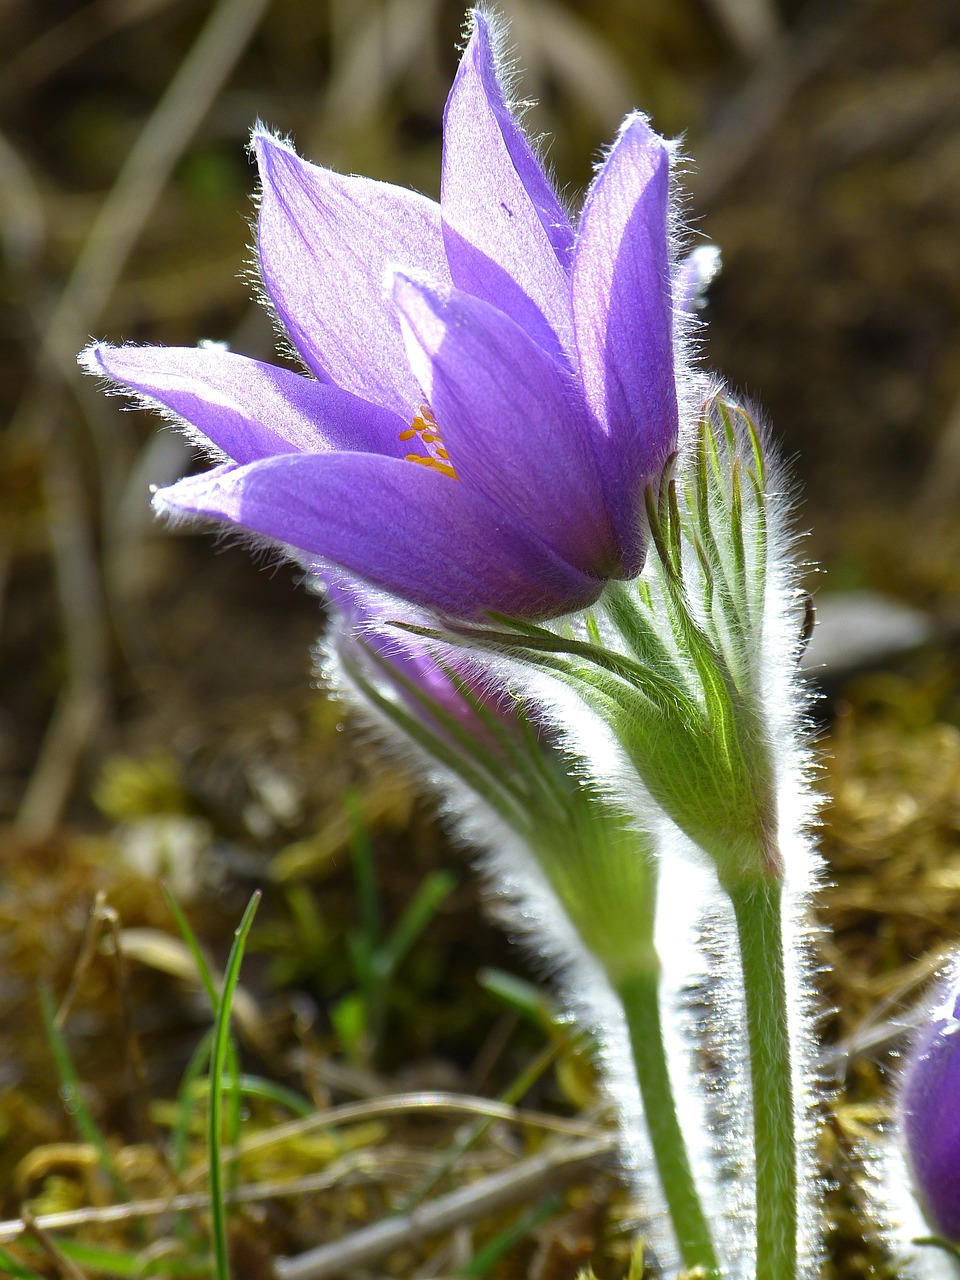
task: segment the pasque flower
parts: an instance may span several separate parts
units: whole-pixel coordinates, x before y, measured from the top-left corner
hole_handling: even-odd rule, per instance
[[[916,1194],[925,1217],[936,1234],[952,1244],[960,1246],[960,984],[955,973],[942,993],[942,998],[917,1034],[906,1058],[899,1098],[901,1135]]]
[[[227,521],[278,543],[307,565],[332,565],[413,603],[464,619],[496,612],[533,619],[555,616],[592,604],[610,578],[632,578],[644,563],[643,494],[678,439],[674,294],[689,291],[688,273],[674,281],[668,217],[670,148],[638,113],[628,116],[589,189],[577,228],[573,226],[503,93],[487,17],[479,12],[445,109],[441,202],[381,182],[338,174],[302,161],[287,143],[259,129],[252,140],[263,183],[256,243],[265,293],[308,373],[297,373],[212,346],[193,349],[94,345],[82,357],[85,366],[177,418],[221,463],[156,493],[160,512]]]

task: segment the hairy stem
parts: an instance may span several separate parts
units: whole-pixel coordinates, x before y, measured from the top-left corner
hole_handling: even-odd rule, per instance
[[[646,1122],[661,1185],[669,1210],[684,1266],[692,1269],[700,1266],[707,1280],[718,1280],[721,1274],[709,1227],[700,1198],[679,1120],[665,1052],[659,995],[659,972],[652,968],[619,981],[616,989],[624,1009]]]
[[[727,886],[735,913],[741,953],[750,1055],[756,1173],[756,1280],[794,1280],[797,1273],[798,1194],[796,1137],[782,922],[782,882],[771,875]]]

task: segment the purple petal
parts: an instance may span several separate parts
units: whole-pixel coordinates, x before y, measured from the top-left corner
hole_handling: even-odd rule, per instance
[[[339,385],[410,418],[419,404],[420,390],[407,367],[396,314],[383,295],[386,268],[412,268],[442,280],[449,279],[440,226],[439,205],[416,193],[365,178],[343,176],[302,161],[292,150],[266,134],[258,134],[254,139],[263,186],[258,229],[258,248],[264,285],[294,345],[319,379]]]
[[[584,392],[588,402],[609,434],[610,448],[622,468],[625,494],[637,494],[645,478],[656,472],[677,441],[678,417],[672,341],[673,315],[668,226],[669,151],[665,142],[654,133],[641,115],[629,116],[587,196],[580,226],[573,273],[573,305]],[[629,504],[621,515],[627,529],[637,517]]]
[[[461,618],[481,618],[487,610],[543,619],[587,606],[597,598],[603,583],[572,568],[481,494],[452,479],[411,463],[358,452],[274,457],[242,467],[222,467],[204,475],[190,477],[156,493],[157,509],[229,521],[333,564],[379,588],[418,604]]]
[[[908,1158],[919,1199],[929,1223],[937,1233],[953,1243],[960,1243],[960,1024],[955,1007],[952,1015],[935,1021],[923,1030],[912,1047],[905,1067],[900,1098],[900,1109]]]
[[[595,429],[584,409],[575,380],[507,316],[486,303],[456,290],[438,290],[423,282],[398,275],[393,293],[410,332],[410,362],[425,388],[447,451],[463,485],[483,491],[512,520],[523,521],[569,563],[595,576],[619,575],[623,570],[622,556],[607,512],[604,480],[594,453]]]
[[[181,417],[236,463],[245,463],[276,454],[344,449],[379,452],[402,458],[405,450],[396,437],[408,424],[396,415],[329,384],[322,384],[285,369],[250,359],[219,347],[175,348],[96,345],[84,354],[85,367],[118,383]]]
[[[444,119],[442,190],[443,233],[454,285],[503,309],[550,352],[572,349],[572,320],[570,312],[568,274],[573,233],[570,223],[526,138],[506,104],[497,76],[487,19],[475,13],[474,30],[447,101]]]

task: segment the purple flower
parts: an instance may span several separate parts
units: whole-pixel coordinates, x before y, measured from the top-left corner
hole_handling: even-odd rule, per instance
[[[905,1152],[919,1202],[929,1224],[937,1234],[953,1244],[960,1244],[960,988],[954,978],[943,1002],[935,1009],[911,1046],[904,1068],[899,1099],[899,1112]]]
[[[643,490],[677,443],[678,409],[674,363],[674,284],[668,223],[669,147],[638,113],[628,117],[589,189],[576,230],[503,96],[487,19],[479,12],[445,110],[441,200],[310,165],[274,136],[257,131],[253,141],[263,183],[257,240],[263,287],[311,377],[208,346],[195,349],[92,346],[82,357],[85,366],[178,418],[223,464],[158,492],[159,511],[228,521],[283,545],[310,567],[330,565],[423,607],[467,619],[495,611],[535,620],[591,605],[608,579],[633,577],[644,563]]]

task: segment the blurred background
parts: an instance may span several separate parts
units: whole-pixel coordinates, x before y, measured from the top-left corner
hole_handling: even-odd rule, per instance
[[[75,1151],[63,1074],[37,1006],[37,987],[51,988],[82,1084],[83,1110],[119,1152],[154,1135],[209,1017],[157,878],[164,876],[219,963],[251,889],[267,888],[244,970],[254,1021],[241,1038],[257,1071],[316,1105],[415,1085],[503,1095],[546,1052],[524,1095],[529,1104],[566,1115],[596,1108],[587,1062],[536,987],[523,955],[486,920],[464,852],[451,850],[408,777],[359,737],[314,683],[311,648],[322,630],[322,608],[289,570],[205,535],[158,528],[149,512],[149,484],[168,482],[194,464],[191,451],[147,414],[125,412],[77,372],[75,354],[90,339],[188,344],[210,337],[257,358],[273,358],[272,325],[253,301],[249,267],[255,177],[244,147],[255,119],[291,136],[312,161],[438,193],[441,111],[456,65],[464,10],[447,0],[5,0],[0,3],[0,1146],[0,1193],[10,1214],[26,1196],[39,1212],[89,1201],[91,1174]],[[817,903],[831,962],[825,1039],[840,1046],[845,1087],[830,1110],[823,1160],[843,1183],[832,1209],[836,1274],[881,1275],[876,1247],[863,1243],[842,1152],[884,1116],[883,1054],[863,1051],[875,1024],[906,1007],[960,930],[960,151],[960,6],[946,0],[500,0],[521,73],[516,88],[572,208],[626,111],[640,106],[661,133],[684,136],[689,227],[721,248],[724,267],[707,301],[704,359],[766,414],[797,481],[797,519],[823,624],[815,653],[830,882]],[[600,1274],[620,1275],[626,1247],[612,1184],[598,1175],[588,1190],[507,1241],[483,1274],[571,1274],[591,1255]],[[243,1220],[234,1229],[250,1257],[307,1246],[325,1215],[360,1224],[377,1216],[378,1197],[351,1184],[356,1201],[311,1201],[311,1226],[288,1207],[255,1242]],[[361,960],[389,942],[406,928],[381,989],[371,990]],[[250,1122],[273,1123],[279,1103],[258,1101]],[[390,1273],[426,1265],[415,1248]],[[453,1130],[438,1124],[430,1139],[442,1151]],[[119,930],[128,964],[119,966],[110,940]]]

